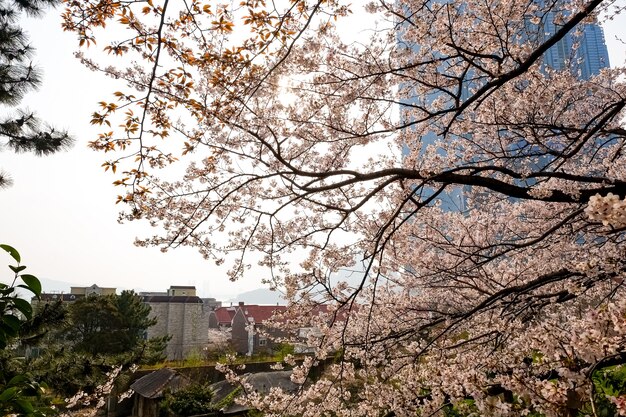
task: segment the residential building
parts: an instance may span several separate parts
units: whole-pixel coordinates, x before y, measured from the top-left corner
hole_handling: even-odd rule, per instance
[[[58,292],[42,293],[39,299],[34,296],[31,302],[33,305],[39,302],[53,302],[59,300],[65,302],[73,302],[81,298],[92,295],[107,295],[116,294],[116,288],[110,287],[100,287],[93,283],[90,287],[71,287],[69,293]]]
[[[110,287],[100,287],[95,284],[90,285],[92,286],[86,287],[70,287],[70,294],[83,296],[96,295],[109,295],[116,294],[116,288]]]
[[[266,326],[266,321],[274,316],[281,321],[280,314],[286,312],[287,307],[282,305],[250,305],[240,301],[237,306],[221,307],[209,312],[209,328],[223,331],[230,330],[232,347],[237,353],[249,355],[257,353],[270,353],[277,347],[272,339],[285,337],[289,336],[289,344],[293,345],[295,353],[310,353],[314,352],[314,346],[309,345],[309,336],[321,337],[320,329],[314,326],[302,327],[289,332]],[[315,317],[328,314],[328,306],[322,304],[312,308],[307,316]],[[344,320],[346,316],[343,312],[334,319]]]
[[[277,305],[264,306],[266,305],[248,305],[243,302],[239,302],[237,306],[223,307],[218,308],[209,313],[209,324],[210,328],[217,329],[231,328],[231,340],[233,347],[237,353],[251,355],[255,353],[266,352],[270,352],[273,347],[273,342],[267,337],[266,332],[273,337],[278,337],[286,335],[275,329],[268,328],[264,323],[276,314],[286,310],[286,306]]]
[[[232,320],[236,312],[238,307],[232,305],[228,307],[219,307],[212,310],[209,314],[209,328],[223,330],[232,328]]]

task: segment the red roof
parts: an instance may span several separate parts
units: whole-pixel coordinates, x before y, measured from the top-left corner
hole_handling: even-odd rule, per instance
[[[230,325],[234,316],[236,312],[236,307],[220,307],[214,310],[215,315],[216,313],[217,320],[220,325]]]
[[[252,318],[255,323],[261,323],[266,320],[270,319],[275,313],[284,312],[288,307],[279,305],[275,306],[249,305],[238,306],[243,312],[247,319]]]
[[[281,305],[255,305],[242,304],[228,307],[220,307],[214,310],[219,324],[230,326],[233,318],[240,308],[248,322],[252,322],[259,324],[271,318],[276,313],[283,313],[287,311],[287,306]],[[328,306],[323,304],[311,307],[308,315],[315,316],[328,312]],[[345,314],[340,314],[340,316],[345,316]],[[278,322],[282,319],[278,318]]]

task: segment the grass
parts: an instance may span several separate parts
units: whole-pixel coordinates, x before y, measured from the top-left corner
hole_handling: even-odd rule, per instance
[[[293,347],[289,345],[278,345],[275,353],[271,355],[264,353],[255,354],[251,356],[230,354],[225,353],[215,358],[207,358],[198,352],[192,352],[185,360],[165,361],[151,365],[141,365],[140,370],[157,370],[164,367],[177,368],[188,368],[204,366],[214,366],[218,363],[225,363],[231,365],[239,365],[253,363],[269,363],[282,362],[287,354],[293,354]],[[295,359],[302,359],[305,355],[294,355]],[[233,360],[232,355],[235,355]]]

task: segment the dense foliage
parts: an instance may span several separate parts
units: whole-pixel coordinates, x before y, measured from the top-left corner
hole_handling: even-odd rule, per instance
[[[0,244],[0,249],[10,255],[14,264],[8,265],[13,275],[9,284],[0,282],[0,414],[5,415],[32,416],[41,417],[53,412],[46,404],[45,392],[46,385],[34,377],[18,363],[23,360],[16,356],[16,349],[20,347],[23,342],[31,337],[35,329],[40,332],[43,326],[41,322],[33,321],[33,312],[30,304],[17,290],[22,289],[28,290],[37,297],[41,294],[41,285],[36,276],[22,272],[27,268],[21,262],[21,256],[15,248],[5,244]]]
[[[40,155],[47,155],[68,148],[72,141],[67,132],[58,130],[41,122],[34,113],[26,109],[20,109],[16,108],[27,93],[36,89],[41,81],[40,71],[32,63],[31,59],[34,51],[18,22],[22,13],[36,16],[42,14],[45,9],[59,4],[61,0],[1,0],[0,5],[0,105],[3,111],[0,117],[0,145],[16,152],[30,152]],[[10,183],[8,174],[0,172],[0,188]],[[9,112],[3,110],[7,107]]]
[[[185,417],[189,416],[207,414],[215,411],[211,404],[213,394],[208,385],[196,384],[192,384],[172,393],[168,393],[161,404],[161,408],[175,413],[176,415]]]
[[[625,229],[626,225],[626,131],[622,122],[626,103],[625,68],[599,69],[588,79],[579,76],[584,33],[600,18],[618,18],[623,8],[610,0],[374,1],[366,5],[368,27],[355,42],[346,42],[340,26],[352,7],[346,0],[247,1],[219,4],[197,0],[178,2],[164,0],[114,2],[68,1],[63,25],[78,35],[83,63],[128,83],[93,114],[92,123],[105,128],[90,145],[111,155],[103,166],[119,176],[120,201],[129,204],[123,219],[149,221],[159,231],[139,243],[167,248],[188,244],[218,262],[230,261],[232,279],[265,270],[269,284],[284,289],[292,304],[291,312],[276,323],[285,330],[312,327],[307,343],[316,347],[315,356],[294,369],[293,380],[304,385],[296,395],[274,391],[267,398],[249,392],[248,401],[255,408],[282,415],[423,416],[465,411],[481,415],[572,415],[606,405],[626,416],[626,394],[618,384],[601,396],[597,378],[626,363]],[[319,381],[305,385],[310,366],[334,353],[339,359]],[[547,55],[559,50],[561,65],[547,65]],[[185,173],[158,170],[183,161]],[[360,270],[345,280],[336,272],[348,269]]]
[[[64,325],[56,328],[39,344],[38,355],[31,360],[29,366],[58,392],[66,396],[72,396],[79,392],[93,394],[107,379],[112,370],[118,368],[124,373],[134,365],[157,362],[164,359],[164,351],[167,338],[145,339],[147,328],[157,323],[154,318],[149,317],[150,308],[142,302],[141,297],[131,291],[124,291],[120,294],[99,296],[93,295],[81,298],[71,303],[62,303],[44,304],[39,307],[45,309],[59,306],[66,311],[67,319]]]
[[[147,329],[156,324],[156,318],[150,318],[150,306],[144,303],[141,298],[132,291],[125,290],[119,295],[98,296],[92,295],[78,300],[68,306],[71,321],[72,325],[68,328],[63,337],[72,342],[76,351],[92,354],[118,354],[130,352],[143,345]]]
[[[41,291],[41,284],[35,276],[23,272],[26,268],[21,262],[19,251],[10,246],[2,244],[0,249],[9,254],[15,264],[8,265],[14,275],[10,284],[0,283],[0,409],[2,415],[38,416],[53,415],[59,411],[50,407],[54,400],[62,408],[64,397],[78,398],[80,403],[101,401],[111,388],[134,364],[153,363],[162,360],[167,338],[145,340],[145,331],[156,321],[149,317],[150,308],[141,302],[141,298],[131,291],[125,291],[119,295],[87,297],[72,304],[60,302],[38,302]],[[29,290],[35,296],[33,305],[17,291]]]

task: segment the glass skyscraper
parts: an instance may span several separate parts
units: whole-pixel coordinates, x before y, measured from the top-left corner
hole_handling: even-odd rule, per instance
[[[599,73],[601,69],[609,67],[609,57],[603,31],[600,25],[596,23],[583,23],[571,31],[544,54],[543,61],[545,66],[558,71],[569,69],[573,75],[582,80],[586,80]],[[443,193],[439,198],[443,210],[460,211],[465,211],[465,194],[461,186]],[[555,34],[561,27],[555,23],[555,15],[552,11],[544,15],[541,22],[530,31],[540,39],[534,38],[540,43],[548,39]],[[422,153],[427,146],[435,144],[441,139],[436,132],[432,131],[421,138]],[[431,102],[437,98],[438,91],[424,98],[411,97],[404,101],[408,104],[422,101]],[[467,84],[465,85],[461,100],[466,99],[468,94]],[[420,48],[416,44],[408,47],[413,49]],[[408,154],[409,148],[405,147],[404,153]],[[442,0],[446,2],[453,2],[456,0]],[[540,159],[539,164],[546,163]],[[539,3],[544,0],[535,0]],[[403,37],[400,33],[399,40]]]
[[[544,62],[547,66],[556,70],[563,70],[569,67],[573,74],[577,75],[581,79],[588,79],[592,76],[598,74],[601,69],[609,67],[609,57],[603,31],[600,25],[596,23],[585,23],[578,32],[572,31],[555,45],[547,51],[544,57]],[[546,39],[555,34],[559,28],[554,22],[554,16],[550,12],[546,17],[543,27]],[[578,44],[577,48],[574,47]]]

